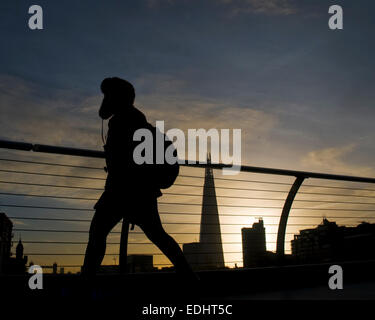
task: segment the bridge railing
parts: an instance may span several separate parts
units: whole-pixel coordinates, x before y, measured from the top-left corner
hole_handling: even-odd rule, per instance
[[[266,231],[267,250],[279,261],[291,253],[291,241],[301,230],[314,228],[321,223],[323,217],[340,225],[355,226],[364,221],[375,222],[375,193],[374,178],[359,177],[246,166],[242,166],[240,174],[233,176],[223,176],[220,169],[227,166],[220,164],[184,164],[175,184],[164,192],[158,202],[159,210],[163,225],[168,233],[173,236],[180,245],[199,241],[204,169],[209,166],[214,170],[215,186],[219,213],[222,244],[226,268],[243,267],[243,250],[241,228],[249,228],[262,217]],[[104,153],[99,151],[5,141],[0,141],[0,208],[14,223],[14,242],[21,238],[29,261],[49,268],[55,263],[66,271],[78,272],[82,264],[94,205],[103,190],[106,174],[104,170]],[[103,262],[109,271],[119,264],[119,252],[135,255],[152,255],[154,268],[168,268],[172,264],[143,234],[137,227],[129,232],[127,244],[123,238],[121,251],[121,226],[117,225],[108,237],[106,257]],[[210,252],[199,254],[216,254]]]

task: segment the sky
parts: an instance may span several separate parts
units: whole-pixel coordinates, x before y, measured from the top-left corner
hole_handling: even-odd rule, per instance
[[[242,129],[242,164],[248,165],[374,177],[375,133],[373,129],[374,109],[374,57],[375,5],[373,1],[271,0],[209,0],[69,1],[36,1],[43,8],[44,30],[30,30],[27,25],[30,2],[2,0],[0,6],[0,33],[2,44],[0,54],[0,139],[102,150],[100,134],[101,122],[97,114],[102,97],[99,90],[100,81],[109,76],[119,76],[132,82],[136,89],[136,105],[144,112],[150,121],[165,120],[167,128],[217,128]],[[328,28],[328,7],[333,4],[341,4],[344,10],[344,29],[333,31]],[[87,159],[60,158],[55,159],[77,164],[87,163]],[[9,202],[9,197],[2,195],[1,203]],[[2,155],[18,156],[14,154],[1,151]],[[10,208],[2,207],[2,211],[9,212]],[[31,155],[36,159],[43,156]]]

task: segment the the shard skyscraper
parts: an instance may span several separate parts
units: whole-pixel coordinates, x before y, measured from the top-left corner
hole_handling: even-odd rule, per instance
[[[205,170],[205,180],[203,190],[202,210],[200,228],[200,235],[199,242],[183,244],[183,249],[185,256],[194,269],[209,269],[224,268],[224,258],[221,237],[220,225],[217,202],[215,188],[214,178],[212,169],[207,167]],[[209,156],[206,163],[210,163],[210,158]]]

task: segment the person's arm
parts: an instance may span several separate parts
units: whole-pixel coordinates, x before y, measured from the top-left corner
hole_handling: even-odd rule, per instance
[[[132,142],[132,135],[131,131],[129,127],[122,119],[118,119],[114,117],[110,120],[108,133],[106,145],[104,146],[106,158],[106,161],[108,172],[113,173],[117,175],[121,174],[129,167],[129,162],[132,158],[131,146]]]

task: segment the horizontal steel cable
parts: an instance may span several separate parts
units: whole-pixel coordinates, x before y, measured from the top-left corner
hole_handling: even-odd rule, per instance
[[[103,181],[107,179],[103,178],[95,177],[77,176],[65,175],[58,174],[44,173],[40,173],[24,171],[0,169],[0,172],[14,173],[19,174],[25,174],[34,175],[45,176],[58,177],[69,178],[86,179],[97,180],[101,180]]]
[[[25,160],[20,160],[0,158],[0,161],[4,161],[20,163],[25,163],[43,165],[58,166],[62,167],[77,168],[88,169],[103,170],[103,167],[94,167],[84,166],[72,165],[53,163],[48,162],[44,162]]]
[[[62,232],[71,233],[89,233],[89,231],[87,230],[66,230],[46,229],[31,229],[15,228],[14,231],[25,232],[54,232],[58,233]],[[215,232],[213,233],[205,233],[205,235],[215,235],[219,234],[224,235],[237,235],[240,233],[236,232]],[[179,235],[179,234],[188,235],[196,235],[200,233],[199,231],[195,232],[168,232],[168,234]],[[131,234],[145,234],[141,231],[131,231]],[[111,231],[112,234],[121,234],[121,232],[119,231]],[[276,232],[272,233],[267,232],[267,234],[277,234]],[[289,233],[285,233],[288,234],[295,234],[291,232]]]
[[[4,192],[0,192],[0,195],[18,196],[29,197],[52,198],[60,199],[77,200],[97,201],[99,197],[95,198],[74,197],[66,196],[48,195],[32,194],[20,193]],[[317,200],[313,200],[295,199],[294,202],[308,202],[319,203],[348,204],[371,205],[371,204],[375,205],[375,202],[363,202],[341,201]],[[219,196],[221,195],[213,196],[209,196],[207,197],[226,198],[234,199],[255,200],[280,201],[285,201],[285,199],[266,198],[262,197],[247,197],[225,196]],[[202,197],[202,195],[196,194],[192,194],[174,193],[164,192],[163,195],[191,196]]]
[[[9,216],[9,218],[16,220],[24,220],[49,221],[70,222],[90,222],[93,220],[89,219],[76,219],[54,218],[49,218],[31,217],[27,217]],[[162,223],[167,225],[172,224],[172,225],[176,224],[191,225],[199,225],[202,223],[198,222],[162,222]],[[238,225],[242,226],[245,224],[241,223],[224,223],[220,222],[222,223],[207,223],[204,225],[224,225],[224,226],[228,225],[232,226],[233,225]],[[288,224],[288,226],[310,226],[314,224],[304,224],[298,223],[300,224]],[[280,224],[276,223],[264,223],[265,226],[277,226]]]
[[[92,211],[95,209],[86,208],[64,207],[37,206],[26,205],[4,204],[0,204],[0,206],[7,207],[25,208],[38,209],[63,210],[74,211]],[[301,210],[324,211],[339,211],[360,212],[370,212],[375,211],[375,209],[356,209],[334,208],[311,208],[307,207],[305,208],[292,208],[292,210]],[[221,207],[241,208],[258,209],[283,209],[283,207],[269,206],[251,206],[229,205],[221,205],[219,204],[216,206]],[[159,204],[166,205],[174,205],[195,206],[202,206],[199,204],[175,203],[169,203],[159,202]],[[236,215],[231,215],[234,216]]]
[[[93,167],[87,166],[71,165],[55,163],[46,162],[42,162],[26,160],[22,160],[10,159],[0,158],[0,161],[5,161],[22,163],[39,164],[44,165],[57,166],[75,168],[88,169],[103,170],[103,167]],[[301,187],[311,187],[326,188],[341,189],[352,190],[356,190],[375,191],[375,189],[359,188],[347,187],[337,186],[315,185],[304,185]],[[215,177],[215,180],[227,180],[236,181],[251,182],[258,183],[275,184],[279,184],[290,185],[289,183],[275,182],[268,181],[250,180],[235,179],[227,178],[223,178]],[[183,177],[199,178],[203,178],[203,176],[179,175]]]
[[[35,244],[72,244],[87,245],[87,241],[58,241],[50,241],[26,240],[22,240],[22,243]],[[205,244],[221,244],[225,245],[242,244],[242,242],[228,242],[222,241],[224,242],[205,242]],[[154,246],[156,244],[149,242],[132,242],[132,241],[127,244],[129,245],[152,245]],[[105,244],[110,245],[118,245],[121,243],[117,242],[108,242]],[[179,244],[185,244],[188,242],[176,242]],[[274,241],[267,241],[267,243],[277,243]]]
[[[0,183],[7,184],[25,185],[34,186],[40,186],[60,188],[82,189],[83,190],[92,190],[103,191],[105,187],[101,188],[97,188],[78,186],[59,185],[53,184],[30,183],[22,182],[8,181],[0,180]],[[208,187],[206,188],[224,189],[244,191],[266,192],[279,193],[283,193],[285,194],[289,191],[279,190],[261,189],[247,188],[243,188],[221,187],[217,186],[215,187]],[[355,195],[335,194],[329,193],[307,192],[302,192],[302,191],[297,194],[321,195],[328,196],[343,197],[342,196],[348,197],[348,196],[352,197],[369,198],[373,199],[375,196],[361,195]],[[203,188],[203,185],[199,185],[183,184],[175,183],[174,186],[195,187],[199,188]]]
[[[35,252],[37,253],[32,252],[28,252],[23,255],[30,256],[83,256],[86,254],[84,253],[41,253]],[[202,254],[215,254],[220,253],[223,251],[219,251],[215,252],[204,252],[188,253],[189,255]],[[163,256],[165,255],[162,253],[155,253],[143,252],[142,254],[146,255]],[[222,253],[227,254],[238,254],[243,252],[241,251],[225,252],[225,251]],[[104,255],[119,255],[119,253],[107,253]],[[129,255],[133,254],[137,254],[135,253],[128,252]]]
[[[58,267],[75,268],[80,268],[83,266],[81,265],[58,265]],[[154,266],[172,266],[172,263],[153,263]],[[225,261],[225,263],[242,263],[242,260],[235,260],[233,261]],[[213,264],[201,263],[197,263],[194,265],[203,265],[210,266]],[[52,268],[52,265],[43,265],[40,267],[45,268]],[[102,265],[101,267],[111,266],[112,268],[112,265]],[[115,265],[118,266],[120,265]]]

